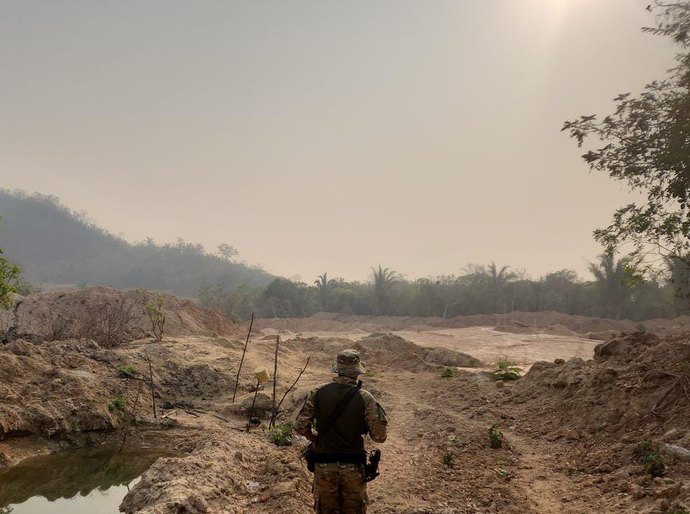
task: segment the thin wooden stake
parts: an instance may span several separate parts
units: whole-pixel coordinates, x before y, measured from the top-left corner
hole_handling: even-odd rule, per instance
[[[151,360],[147,350],[145,350],[145,356],[148,364],[151,395],[152,406],[154,419],[157,419],[156,405],[155,400],[155,389],[153,377]]]
[[[309,356],[304,366],[297,377],[293,383],[284,394],[277,406],[276,409],[276,413],[279,411],[282,404],[286,397],[295,386],[300,378],[307,368],[308,365],[310,360]]]
[[[140,395],[143,387],[144,381],[141,381],[139,384],[138,390],[132,410],[130,413],[130,415],[127,426],[124,433],[122,442],[118,452],[122,451],[124,447],[130,427],[134,418]]]
[[[276,414],[276,390],[277,380],[278,360],[278,356],[280,340],[280,336],[278,334],[276,337],[276,343],[274,361],[273,383],[272,404],[272,411],[271,418],[269,424],[269,428],[275,426]]]
[[[236,381],[233,393],[232,402],[233,403],[235,402],[236,394],[238,387],[240,374],[245,356],[247,349],[251,333],[254,319],[254,313],[251,313],[251,319],[249,329],[246,340],[243,352],[236,377]]]

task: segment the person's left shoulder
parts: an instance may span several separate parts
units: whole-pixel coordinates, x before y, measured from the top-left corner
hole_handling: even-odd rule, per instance
[[[374,396],[367,390],[363,388],[360,389],[360,394],[363,399],[365,403],[369,403],[373,402],[376,403],[376,400]]]
[[[384,425],[387,423],[386,413],[381,405],[370,392],[362,388],[360,391],[364,404],[365,416],[372,422]]]
[[[370,392],[365,389],[361,389],[360,392],[362,398],[364,402],[365,408],[370,409],[377,411],[384,411],[380,404],[376,399]]]

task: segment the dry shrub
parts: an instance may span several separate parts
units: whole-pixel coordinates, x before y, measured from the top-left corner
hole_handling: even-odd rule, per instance
[[[134,317],[134,303],[125,297],[107,299],[104,303],[86,305],[84,314],[79,329],[79,337],[93,340],[103,347],[113,347],[127,341],[128,327]]]

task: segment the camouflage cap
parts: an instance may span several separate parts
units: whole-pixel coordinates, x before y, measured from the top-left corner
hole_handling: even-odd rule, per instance
[[[340,375],[350,376],[355,377],[365,372],[364,368],[361,364],[359,353],[355,350],[344,350],[338,353],[336,363],[332,368],[331,371]]]

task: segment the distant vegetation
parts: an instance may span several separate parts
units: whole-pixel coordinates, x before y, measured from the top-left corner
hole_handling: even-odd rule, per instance
[[[12,293],[16,293],[20,279],[21,271],[19,267],[6,259],[3,255],[2,249],[0,247],[0,308],[6,309],[10,307]]]
[[[518,310],[528,312],[549,310],[596,317],[625,318],[637,320],[680,315],[688,312],[687,301],[678,298],[679,282],[671,279],[677,275],[670,260],[667,271],[646,279],[629,258],[617,259],[613,253],[605,253],[589,265],[594,280],[582,280],[573,270],[560,270],[536,279],[529,278],[524,271],[494,264],[468,266],[462,274],[412,280],[407,280],[397,273],[381,266],[372,268],[369,282],[348,282],[341,279],[328,279],[328,273],[321,274],[312,285],[277,277],[265,287],[251,289],[245,287],[232,291],[221,286],[202,287],[198,296],[202,305],[218,308],[234,320],[247,319],[253,311],[260,317],[305,317],[321,311],[371,315],[433,316],[446,318],[460,315],[483,314],[502,314]]]
[[[0,189],[0,241],[7,257],[22,268],[28,281],[34,284],[51,283],[79,285],[107,285],[119,288],[145,288],[167,292],[186,297],[196,297],[200,287],[211,284],[233,289],[243,285],[256,288],[268,284],[273,277],[262,270],[236,261],[237,251],[228,244],[219,245],[217,254],[208,253],[203,246],[179,240],[173,244],[158,245],[151,238],[133,245],[89,222],[83,214],[76,213],[61,204],[55,197],[35,194],[29,195]]]
[[[10,261],[1,256],[3,293],[6,298],[11,288],[24,293],[31,291],[20,279],[14,263],[21,266],[32,283],[99,284],[122,288],[146,288],[197,298],[204,307],[218,308],[233,320],[247,320],[253,311],[260,317],[305,317],[321,311],[371,315],[435,316],[445,318],[461,315],[553,310],[566,313],[600,317],[643,319],[672,316],[688,312],[687,302],[677,298],[678,291],[688,280],[684,262],[668,259],[666,273],[650,276],[639,271],[634,259],[606,252],[590,265],[593,280],[582,280],[573,270],[559,270],[537,279],[529,278],[524,271],[494,264],[467,266],[462,274],[409,280],[390,268],[380,265],[370,268],[370,278],[367,282],[348,281],[323,273],[310,284],[271,276],[261,270],[234,261],[238,252],[228,244],[220,245],[217,254],[209,254],[202,246],[179,241],[175,244],[156,245],[151,239],[137,244],[131,244],[97,227],[62,205],[53,197],[0,191],[0,239]]]

